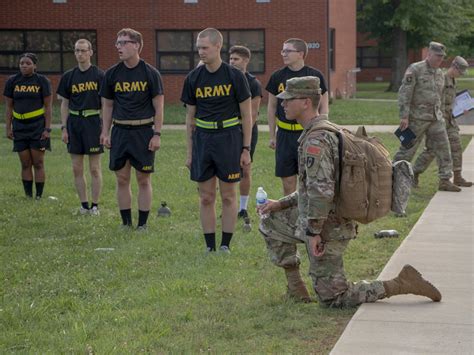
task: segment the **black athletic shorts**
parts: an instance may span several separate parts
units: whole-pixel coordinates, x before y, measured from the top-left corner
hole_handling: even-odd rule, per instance
[[[289,131],[279,128],[278,129],[277,134],[277,138],[275,156],[276,160],[275,175],[278,177],[287,177],[299,174],[298,173],[298,139],[303,131]]]
[[[51,142],[49,138],[44,140],[40,139],[44,131],[45,127],[45,120],[43,116],[39,118],[22,120],[13,119],[12,124],[14,140],[13,143],[13,152],[20,152],[28,149],[41,150],[39,151],[51,150]]]
[[[150,151],[148,148],[150,140],[153,138],[154,131],[151,125],[147,126],[126,126],[114,125],[112,129],[111,140],[110,158],[109,169],[115,171],[122,169],[125,165],[127,160],[129,160],[131,165],[137,170],[142,172],[149,173],[154,172],[154,166],[155,152]]]
[[[241,175],[240,159],[242,151],[242,134],[241,125],[229,128],[217,130],[211,130],[196,128],[193,136],[191,174],[191,180],[199,182],[205,182],[216,175],[222,181],[231,183],[240,181]]]
[[[103,153],[103,147],[100,143],[100,138],[102,122],[99,115],[85,117],[74,115],[69,115],[67,122],[67,129],[69,140],[67,147],[69,153],[72,154],[83,155],[98,154]]]
[[[253,161],[253,157],[256,147],[258,140],[258,129],[257,124],[254,124],[253,128],[252,129],[251,144],[251,148],[250,153],[252,163]]]

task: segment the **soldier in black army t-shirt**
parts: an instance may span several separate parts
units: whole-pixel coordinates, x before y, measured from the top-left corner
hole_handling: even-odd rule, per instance
[[[40,199],[42,195],[45,181],[44,160],[45,149],[50,150],[51,114],[51,88],[50,81],[44,76],[36,73],[37,56],[32,53],[25,53],[20,56],[20,73],[9,78],[5,84],[4,95],[6,99],[6,134],[8,138],[13,140],[13,151],[18,152],[22,167],[21,176],[26,196],[32,197],[33,169],[36,191],[36,198]]]
[[[269,93],[267,113],[270,135],[270,147],[276,150],[276,162],[275,175],[282,179],[284,195],[288,195],[296,190],[298,167],[297,141],[303,129],[299,124],[286,119],[284,110],[282,106],[282,101],[275,96],[284,91],[286,82],[289,78],[308,76],[315,76],[319,78],[322,95],[320,105],[318,110],[319,114],[328,114],[328,97],[326,85],[324,78],[321,72],[314,68],[305,65],[304,60],[307,54],[308,50],[306,42],[300,39],[293,38],[285,41],[281,53],[285,66],[272,74],[266,88]],[[278,125],[278,130],[275,138],[275,132]]]
[[[98,202],[100,196],[102,180],[101,165],[101,153],[103,153],[103,147],[100,143],[100,136],[102,123],[100,116],[101,103],[99,94],[99,90],[104,77],[104,71],[91,64],[91,58],[93,54],[92,45],[87,39],[80,39],[75,44],[75,55],[78,66],[66,72],[61,78],[57,92],[62,98],[61,108],[62,132],[62,141],[67,144],[67,149],[71,156],[75,186],[81,202],[80,214],[86,214],[99,215]],[[84,155],[88,155],[91,178],[91,194],[92,199],[90,209],[87,194],[87,186],[84,174]]]
[[[131,207],[131,192],[130,188],[131,166],[135,167],[138,186],[138,205],[139,211],[138,230],[145,230],[152,199],[151,174],[154,170],[154,161],[155,151],[159,149],[161,142],[160,138],[163,119],[163,87],[160,75],[157,70],[139,58],[139,54],[143,46],[142,34],[132,29],[123,29],[118,32],[116,46],[121,62],[107,70],[101,90],[103,114],[103,127],[101,137],[101,143],[110,148],[110,169],[116,172],[117,182],[117,197],[123,225],[132,226]],[[114,124],[111,137],[109,133],[112,123],[112,119]]]
[[[186,165],[191,169],[191,180],[198,182],[200,198],[200,217],[208,251],[216,251],[215,239],[216,217],[215,207],[217,176],[222,202],[222,240],[220,250],[229,254],[229,245],[234,231],[237,215],[236,184],[240,179],[241,167],[250,164],[251,112],[250,91],[244,74],[221,60],[220,53],[223,41],[221,33],[215,29],[209,28],[199,33],[197,40],[197,48],[204,65],[199,66],[186,77],[181,99],[186,104],[187,110],[186,119],[188,140],[187,161]]]
[[[248,80],[251,94],[252,135],[251,140],[251,151],[250,149],[251,160],[253,163],[253,157],[258,139],[258,135],[257,118],[259,113],[259,109],[262,96],[262,89],[260,81],[254,76],[247,71],[247,67],[250,61],[251,53],[247,47],[237,45],[231,47],[229,50],[229,63],[243,72]],[[251,167],[252,163],[242,168],[242,178],[239,185],[240,193],[240,201],[238,217],[244,220],[243,230],[247,232],[251,230],[250,218],[247,211],[252,178]]]

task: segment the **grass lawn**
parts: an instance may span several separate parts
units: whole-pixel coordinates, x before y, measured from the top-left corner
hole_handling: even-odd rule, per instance
[[[394,102],[359,101],[351,100],[334,100],[330,107],[330,119],[336,123],[343,124],[378,124],[382,125],[387,124],[399,124],[398,113],[398,105]],[[185,124],[185,108],[180,104],[165,104],[165,124]],[[53,124],[60,124],[60,104],[53,104]],[[267,124],[267,114],[266,105],[262,104],[258,120],[259,124]],[[4,122],[5,114],[4,116],[5,105],[0,103],[0,122]]]
[[[239,226],[235,234],[231,256],[217,255],[205,257],[199,217],[196,185],[189,180],[189,174],[185,166],[185,131],[165,131],[162,138],[162,150],[157,154],[156,172],[153,176],[154,198],[148,232],[121,231],[115,196],[115,177],[107,168],[108,152],[103,159],[104,186],[101,201],[101,217],[77,216],[79,204],[74,188],[69,158],[57,132],[53,134],[53,151],[46,156],[47,181],[43,200],[37,201],[24,198],[19,175],[20,167],[17,155],[11,152],[11,141],[0,139],[1,158],[0,171],[3,181],[0,196],[0,344],[0,353],[136,353],[140,352],[163,353],[328,353],[337,340],[355,310],[333,310],[321,308],[318,304],[297,304],[283,299],[286,284],[283,271],[272,265],[268,259],[264,243],[254,225],[252,233],[244,234]],[[434,167],[421,177],[421,188],[414,192],[408,208],[409,218],[398,219],[388,216],[368,226],[361,226],[358,238],[352,242],[345,256],[348,277],[352,280],[375,278],[419,217],[436,189],[437,180]],[[280,198],[281,184],[273,175],[273,152],[265,147],[269,135],[262,132],[255,158],[253,196],[258,185],[264,186],[271,198]],[[372,234],[379,229],[397,229],[402,237],[391,239],[375,239]],[[172,217],[164,219],[156,217],[156,210],[164,199],[172,209]],[[380,135],[393,153],[398,144],[392,135]],[[303,254],[303,271],[308,269],[307,257]],[[97,251],[96,248],[115,248],[111,251]],[[252,198],[249,210],[255,208]],[[305,274],[306,283],[310,285],[309,277]],[[133,192],[136,197],[135,182]]]

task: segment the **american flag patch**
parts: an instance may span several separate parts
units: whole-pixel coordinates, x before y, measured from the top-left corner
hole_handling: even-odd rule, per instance
[[[321,148],[316,146],[314,146],[310,145],[312,146],[308,146],[306,150],[306,153],[313,155],[319,155],[319,154],[321,150]]]

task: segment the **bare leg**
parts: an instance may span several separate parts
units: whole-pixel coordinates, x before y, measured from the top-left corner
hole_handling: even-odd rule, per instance
[[[71,154],[72,165],[74,178],[74,183],[81,203],[82,202],[88,202],[87,193],[87,186],[84,175],[84,170],[83,163],[84,157],[83,155]]]
[[[237,208],[236,187],[236,183],[230,183],[219,181],[220,192],[222,201],[222,232],[232,233],[234,232],[237,216]]]
[[[136,175],[138,186],[138,206],[139,210],[144,211],[148,211],[151,209],[152,195],[151,174],[138,171],[136,171]]]
[[[198,184],[200,200],[200,214],[201,224],[203,229],[203,233],[215,233],[216,225],[216,214],[215,210],[216,190],[216,176],[204,182],[199,182]]]
[[[131,200],[132,196],[130,183],[131,173],[131,167],[129,161],[127,161],[126,165],[121,169],[115,172],[116,173],[117,189],[117,197],[118,205],[120,210],[131,209]]]
[[[282,177],[283,190],[284,196],[286,196],[296,191],[297,185],[297,175],[293,175],[293,176],[286,177]]]
[[[45,153],[46,152],[32,149],[33,150],[30,150],[31,154],[32,162],[34,170],[35,182],[45,182],[44,158]]]
[[[101,154],[94,154],[89,156],[89,165],[91,177],[91,186],[92,202],[98,204],[101,192],[102,186],[101,158]]]
[[[29,149],[18,152],[21,164],[21,176],[22,180],[33,181],[32,160],[31,154]]]

